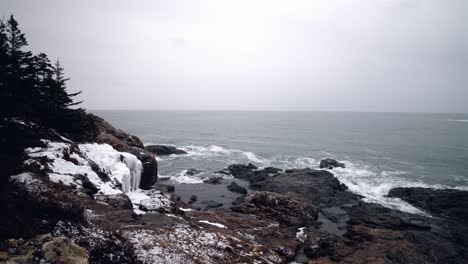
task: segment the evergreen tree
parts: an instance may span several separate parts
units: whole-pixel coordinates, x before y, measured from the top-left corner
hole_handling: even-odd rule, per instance
[[[0,106],[1,114],[6,117],[16,117],[40,123],[57,128],[60,127],[64,129],[72,128],[76,125],[68,122],[81,123],[86,115],[83,109],[75,109],[71,107],[81,104],[81,101],[75,102],[73,98],[82,92],[68,93],[66,83],[69,79],[65,77],[64,70],[59,61],[52,65],[46,54],[42,53],[35,55],[24,49],[28,44],[24,34],[20,30],[17,22],[12,15],[6,22],[0,20]]]

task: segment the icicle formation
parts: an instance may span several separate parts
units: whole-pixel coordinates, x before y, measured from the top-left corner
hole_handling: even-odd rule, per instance
[[[124,158],[124,162],[128,168],[129,170],[129,174],[125,175],[124,176],[122,180],[122,188],[124,192],[129,192],[134,191],[138,189],[140,184],[143,167],[141,161],[137,159],[134,155],[127,153],[121,153],[121,154]]]
[[[79,148],[87,157],[93,161],[102,169],[109,172],[111,177],[122,184],[122,190],[125,192],[130,192],[138,189],[140,182],[143,169],[141,161],[137,159],[137,157],[129,153],[115,151],[109,144],[80,144]]]

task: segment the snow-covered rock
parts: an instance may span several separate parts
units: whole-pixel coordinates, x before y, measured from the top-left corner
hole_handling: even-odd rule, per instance
[[[85,189],[84,180],[88,180],[97,190],[97,195],[113,195],[127,193],[132,202],[137,210],[142,200],[150,200],[145,202],[146,206],[151,207],[147,210],[157,210],[169,206],[172,202],[160,193],[143,193],[138,187],[140,183],[143,167],[141,161],[135,156],[129,153],[116,151],[114,148],[107,144],[77,144],[65,142],[54,142],[47,140],[42,140],[45,146],[41,147],[27,148],[25,151],[29,158],[23,163],[27,166],[34,166],[46,171],[50,181],[70,186],[75,186],[79,189]],[[14,179],[24,181],[33,179],[26,174],[13,176]]]

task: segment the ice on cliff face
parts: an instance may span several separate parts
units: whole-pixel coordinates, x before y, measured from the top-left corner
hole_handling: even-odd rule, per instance
[[[77,175],[81,175],[86,176],[95,187],[99,189],[98,193],[103,194],[113,194],[134,191],[138,189],[140,183],[142,170],[143,170],[142,163],[133,154],[117,151],[107,144],[78,144],[81,153],[72,153],[71,148],[71,144],[60,142],[53,142],[46,140],[42,140],[46,147],[26,148],[26,152],[31,159],[25,160],[25,164],[37,163],[39,158],[46,157],[49,161],[47,162],[50,169],[49,178],[51,181],[68,185],[72,185],[82,186],[82,182]],[[96,163],[100,169],[110,177],[111,181],[104,182],[91,168],[90,161]],[[68,155],[77,162],[71,162],[67,155]],[[122,190],[117,186],[121,184]]]
[[[98,165],[102,169],[116,179],[122,184],[122,190],[127,193],[138,189],[140,184],[143,167],[141,161],[137,159],[137,157],[129,153],[115,151],[109,144],[94,144],[80,144],[79,148],[87,157]]]

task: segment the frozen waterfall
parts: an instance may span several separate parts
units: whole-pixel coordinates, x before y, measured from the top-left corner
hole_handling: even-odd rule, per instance
[[[142,171],[143,171],[143,167],[141,161],[137,159],[137,157],[131,154],[127,153],[119,153],[124,157],[123,161],[129,169],[129,173],[123,176],[122,183],[122,188],[124,192],[127,192],[134,191],[138,189],[140,184]]]
[[[116,151],[113,147],[107,144],[80,144],[79,147],[82,152],[102,169],[108,173],[112,180],[121,183],[123,192],[129,192],[137,190],[139,186],[143,169],[141,161],[135,156],[129,153]]]

